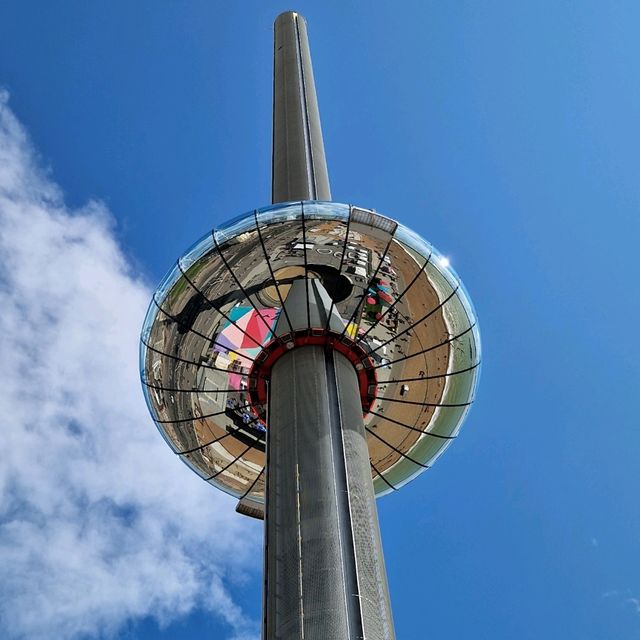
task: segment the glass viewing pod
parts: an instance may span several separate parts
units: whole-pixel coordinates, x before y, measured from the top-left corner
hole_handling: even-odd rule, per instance
[[[360,391],[375,495],[391,493],[432,465],[456,436],[473,400],[480,369],[480,340],[476,315],[466,290],[448,262],[432,245],[398,222],[370,210],[344,204],[314,201],[285,203],[259,209],[233,219],[204,236],[177,261],[156,290],[147,313],[141,338],[140,367],[146,401],[160,432],[177,455],[204,479],[249,504],[260,514],[264,496],[269,371],[263,365],[274,350],[285,349],[293,328],[284,303],[295,280],[316,279],[321,282],[343,324],[316,326],[309,316],[308,336],[326,334],[350,356],[359,373]],[[274,334],[278,322],[290,330]]]

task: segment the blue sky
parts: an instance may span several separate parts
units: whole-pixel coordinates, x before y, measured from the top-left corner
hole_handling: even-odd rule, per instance
[[[103,220],[107,208],[114,221],[99,228],[110,243],[107,257],[124,269],[133,302],[118,312],[134,330],[142,324],[143,298],[185,248],[212,226],[270,200],[272,21],[279,12],[294,8],[307,18],[334,200],[373,207],[413,228],[447,254],[469,290],[480,319],[485,361],[477,400],[461,436],[431,471],[378,503],[397,634],[401,639],[442,638],[633,640],[640,638],[640,511],[638,507],[639,423],[635,408],[640,350],[632,329],[640,311],[635,258],[639,233],[640,41],[637,36],[640,8],[636,2],[303,2],[291,7],[272,2],[174,2],[50,3],[5,1],[0,8],[0,85],[9,93],[8,107],[29,134],[33,148],[20,167],[49,167],[46,180],[63,191],[69,226],[77,216]],[[81,637],[145,638],[248,637],[255,625],[224,620],[218,613],[230,597],[250,622],[260,619],[260,529],[252,523],[235,525],[232,514],[213,525],[209,537],[221,536],[223,528],[238,526],[250,547],[237,565],[214,555],[229,553],[229,546],[208,547],[205,533],[195,540],[219,570],[225,595],[204,593],[198,564],[188,596],[173,608],[171,589],[156,599],[151,580],[140,580],[149,592],[137,608],[100,596],[87,610],[101,622],[82,628]],[[198,501],[231,511],[233,507],[170,458],[163,464]],[[18,598],[9,584],[0,591],[0,629],[7,633]],[[150,497],[113,496],[105,489],[101,499],[142,510]],[[22,516],[18,507],[0,512],[0,547],[10,539],[3,531]],[[52,638],[71,637],[75,624],[52,614]],[[184,514],[176,507],[169,518],[155,501],[152,513],[178,529]],[[110,514],[125,531],[135,519],[126,509]],[[20,292],[15,278],[1,290],[19,307]],[[154,430],[137,405],[134,429]],[[5,415],[13,417],[26,409],[15,394]],[[44,533],[57,514],[44,510],[38,525]],[[42,569],[13,558],[16,573]],[[21,346],[16,341],[4,347],[19,359]],[[24,232],[40,238],[37,227],[23,222]],[[122,451],[115,433],[110,456]],[[162,497],[162,476],[151,482]],[[143,396],[134,388],[130,403]]]

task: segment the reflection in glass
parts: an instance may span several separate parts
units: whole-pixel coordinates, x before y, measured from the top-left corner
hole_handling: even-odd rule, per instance
[[[480,340],[475,311],[464,287],[443,256],[421,237],[391,219],[369,210],[337,203],[295,202],[266,207],[236,218],[208,233],[195,243],[161,281],[144,321],[141,338],[140,369],[145,400],[161,433],[176,453],[203,478],[235,496],[261,502],[264,492],[266,425],[262,408],[254,405],[250,389],[252,368],[266,345],[276,340],[274,332],[282,314],[282,322],[291,324],[282,305],[296,279],[319,279],[344,323],[343,336],[365,350],[377,377],[372,408],[364,417],[376,493],[381,495],[401,486],[433,463],[457,435],[475,394],[480,368]]]

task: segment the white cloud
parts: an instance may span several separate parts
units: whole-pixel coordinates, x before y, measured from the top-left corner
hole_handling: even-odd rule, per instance
[[[230,597],[224,583],[230,572],[258,569],[260,542],[259,526],[234,514],[233,501],[197,478],[173,456],[151,422],[142,398],[137,367],[138,333],[151,293],[123,256],[113,235],[109,213],[95,201],[76,211],[68,211],[57,187],[38,166],[26,133],[9,108],[7,94],[0,92],[0,380],[0,407],[2,443],[0,447],[0,636],[14,638],[65,638],[108,635],[130,620],[151,614],[163,624],[200,606],[219,614],[236,638],[253,637],[254,627]]]

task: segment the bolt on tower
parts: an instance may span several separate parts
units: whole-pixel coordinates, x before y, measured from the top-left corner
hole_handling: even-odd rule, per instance
[[[305,21],[295,12],[281,14],[275,22],[274,55],[272,203],[213,229],[180,258],[157,289],[145,320],[141,341],[141,375],[147,403],[158,428],[177,455],[208,482],[238,497],[237,512],[265,520],[264,639],[390,639],[395,638],[376,509],[376,496],[392,492],[430,466],[456,436],[473,400],[480,364],[478,323],[466,291],[446,260],[430,244],[404,226],[369,209],[332,202]]]

